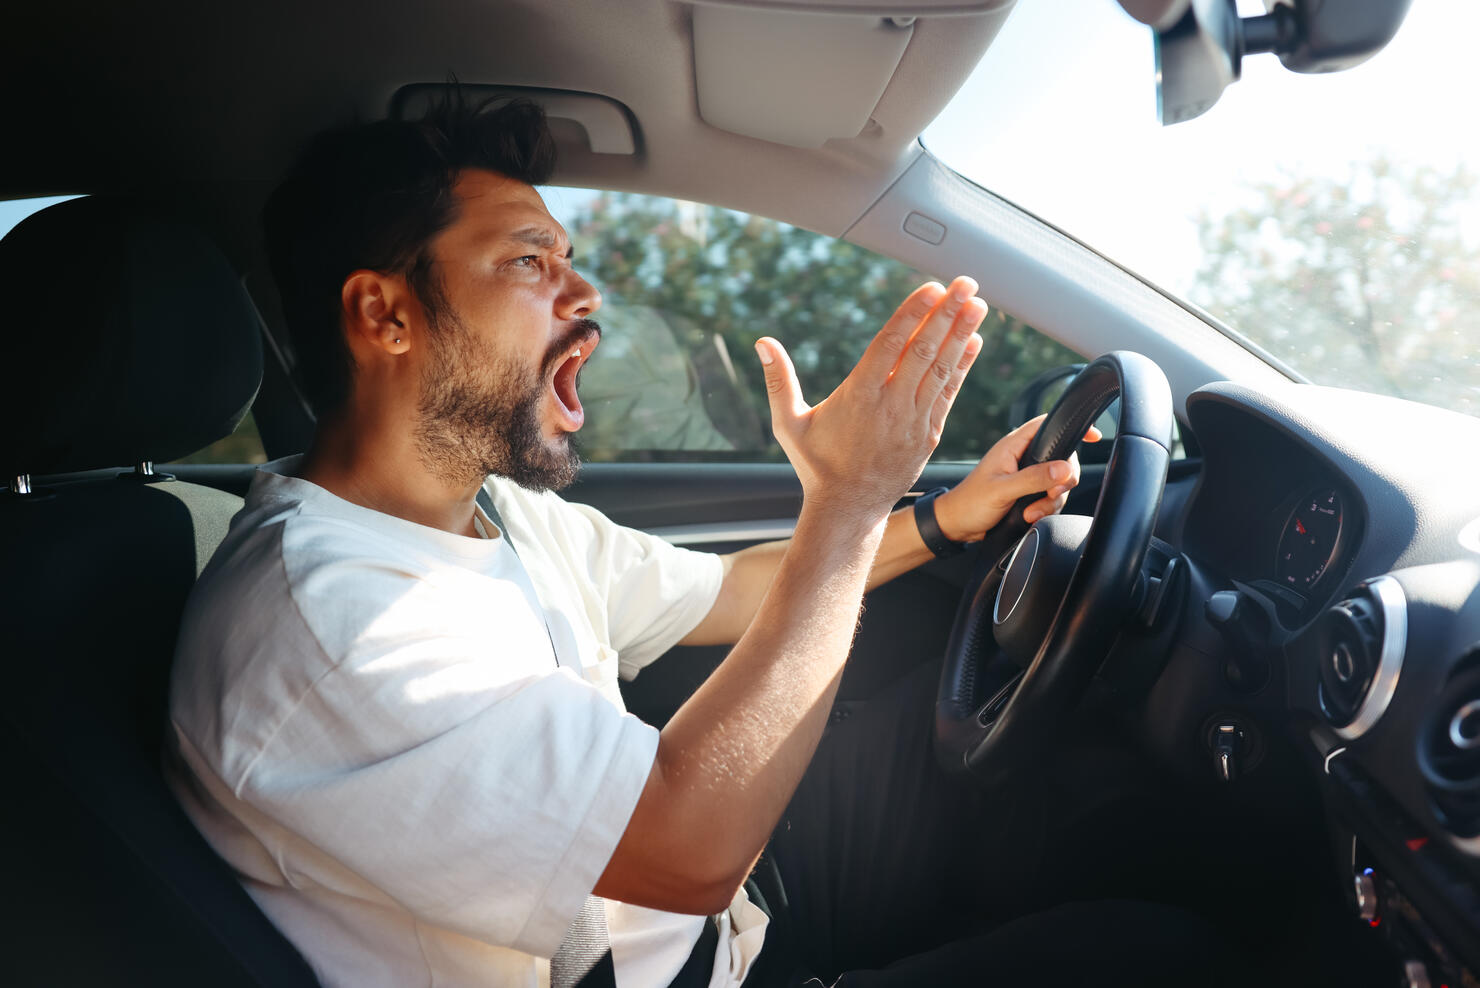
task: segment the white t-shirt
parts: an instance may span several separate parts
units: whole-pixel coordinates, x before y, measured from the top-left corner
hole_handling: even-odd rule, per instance
[[[484,518],[490,539],[458,536],[354,505],[292,475],[298,461],[293,457],[262,467],[224,542],[205,570],[187,606],[174,667],[170,710],[177,744],[171,781],[187,813],[326,985],[539,985],[548,979],[548,962],[604,869],[636,805],[656,753],[658,731],[625,712],[617,684],[671,647],[709,612],[723,576],[718,559],[618,526],[594,510],[492,478],[487,485],[519,555]],[[606,916],[619,988],[667,985],[694,948],[705,920],[606,901]],[[718,921],[720,934],[711,986],[738,985],[761,946],[766,918],[741,892]]]

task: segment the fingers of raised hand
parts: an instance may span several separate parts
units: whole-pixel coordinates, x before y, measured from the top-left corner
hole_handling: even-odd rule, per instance
[[[935,357],[926,370],[916,389],[916,406],[924,408],[930,408],[941,392],[961,370],[960,365],[970,339],[975,335],[987,312],[987,306],[981,299],[973,297],[964,301],[957,312]]]
[[[918,287],[900,306],[867,348],[855,371],[861,382],[876,388],[882,388],[893,372],[919,326],[933,313],[946,294],[946,289],[937,282],[929,282]]]
[[[946,295],[919,325],[895,369],[890,383],[901,391],[915,394],[917,403],[928,407],[955,367],[965,340],[978,326],[985,315],[985,304],[974,298],[976,284],[971,278],[959,277],[952,282]]]
[[[931,410],[930,424],[932,436],[938,439],[943,430],[946,418],[959,392],[965,376],[981,351],[983,343],[980,335],[972,333],[966,340],[955,367],[948,379],[937,395]]]

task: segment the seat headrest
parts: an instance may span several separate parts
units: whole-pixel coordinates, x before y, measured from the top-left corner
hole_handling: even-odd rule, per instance
[[[0,295],[8,312],[0,384],[6,405],[0,413],[0,468],[7,477],[22,473],[39,475],[180,458],[230,434],[248,411],[262,380],[262,353],[256,312],[230,263],[202,234],[182,225],[155,217],[131,200],[90,197],[63,202],[28,217],[0,241]]]

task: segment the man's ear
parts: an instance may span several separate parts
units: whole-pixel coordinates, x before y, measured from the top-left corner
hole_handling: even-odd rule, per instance
[[[403,278],[365,269],[353,271],[346,279],[341,288],[341,318],[351,345],[360,344],[391,354],[401,354],[410,349],[411,341],[407,317],[411,295]]]

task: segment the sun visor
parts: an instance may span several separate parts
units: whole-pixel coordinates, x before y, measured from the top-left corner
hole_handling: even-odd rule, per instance
[[[864,131],[913,34],[914,17],[736,6],[697,5],[692,8],[697,97],[700,117],[709,125],[734,133],[797,147],[814,148],[833,138],[852,138]]]

